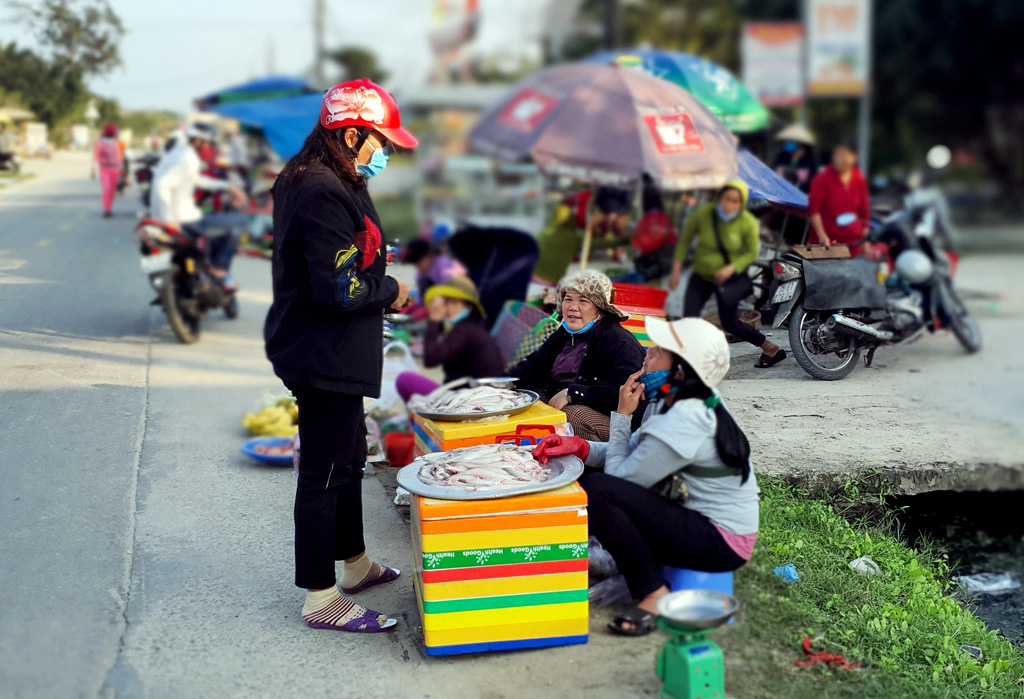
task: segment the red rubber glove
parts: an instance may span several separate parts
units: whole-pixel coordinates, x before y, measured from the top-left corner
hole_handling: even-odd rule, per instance
[[[537,461],[543,464],[547,463],[550,457],[569,455],[576,456],[585,462],[590,452],[590,445],[586,440],[573,436],[549,435],[541,440],[534,449],[533,456]]]

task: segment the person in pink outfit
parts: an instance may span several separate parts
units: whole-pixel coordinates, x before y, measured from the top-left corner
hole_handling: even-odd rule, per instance
[[[108,218],[112,216],[112,207],[115,194],[122,167],[122,157],[117,138],[118,130],[114,124],[108,123],[104,128],[100,137],[95,143],[93,155],[93,167],[92,176],[96,177],[97,169],[102,189],[102,198],[103,216]]]

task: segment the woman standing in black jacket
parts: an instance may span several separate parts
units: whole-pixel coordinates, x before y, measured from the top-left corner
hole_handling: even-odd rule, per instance
[[[640,343],[621,323],[627,316],[612,304],[612,283],[606,275],[593,269],[570,274],[561,281],[558,291],[558,300],[562,323],[558,330],[537,350],[511,370],[510,375],[520,379],[517,387],[538,391],[553,408],[564,411],[577,436],[594,441],[607,441],[610,430],[610,414],[617,408],[619,388],[629,376],[640,370],[646,353]]]
[[[361,484],[366,451],[363,397],[379,397],[381,389],[383,310],[404,305],[409,287],[386,275],[386,248],[378,216],[366,189],[366,179],[383,170],[391,144],[411,148],[418,142],[401,124],[396,104],[389,94],[367,79],[339,84],[325,94],[319,121],[299,154],[290,160],[279,177],[274,192],[273,302],[264,329],[268,359],[298,401],[301,450],[294,514],[295,526],[296,585],[308,590],[301,616],[311,627],[375,633],[394,626],[397,622],[351,601],[338,590],[335,562],[344,561],[340,589],[348,595],[397,578],[400,571],[374,563],[365,552],[362,523]]]

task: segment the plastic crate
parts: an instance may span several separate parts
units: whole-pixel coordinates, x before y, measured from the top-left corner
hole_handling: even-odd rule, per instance
[[[625,306],[663,309],[669,292],[665,289],[646,285],[617,282],[613,282],[613,303],[617,306]]]

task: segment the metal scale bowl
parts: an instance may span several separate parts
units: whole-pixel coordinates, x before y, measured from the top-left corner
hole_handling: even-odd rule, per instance
[[[739,601],[731,595],[711,590],[684,590],[663,596],[657,603],[658,626],[672,636],[660,650],[656,660],[656,672],[664,684],[658,695],[670,699],[708,699],[725,697],[724,686],[723,655],[720,648],[706,637],[709,632],[727,622],[739,608]]]

